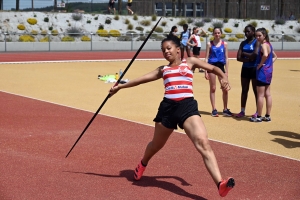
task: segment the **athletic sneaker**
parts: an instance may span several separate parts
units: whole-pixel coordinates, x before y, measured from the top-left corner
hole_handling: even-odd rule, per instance
[[[233,115],[230,110],[231,109],[227,109],[223,110],[223,115],[226,116],[232,116]]]
[[[256,118],[258,114],[256,111],[252,116],[252,118]]]
[[[269,122],[272,120],[270,119],[272,118],[268,117],[264,116],[266,117],[262,117],[262,121]]]
[[[262,122],[262,118],[260,117],[251,117],[250,120],[252,122]]]
[[[216,117],[218,117],[218,112],[215,108],[212,112],[211,116]]]
[[[146,166],[143,165],[141,161],[140,162],[136,168],[134,172],[134,176],[135,180],[140,180],[142,176],[144,171],[145,171],[146,167]]]
[[[235,182],[233,178],[229,177],[231,178],[226,179],[228,180],[223,180],[220,182],[218,186],[219,194],[221,197],[225,197],[231,189],[235,186]]]
[[[245,116],[245,112],[243,111],[242,111],[236,115],[235,116],[236,118],[240,118]]]

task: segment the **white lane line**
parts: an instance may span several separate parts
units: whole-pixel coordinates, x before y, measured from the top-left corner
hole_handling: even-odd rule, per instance
[[[62,63],[79,62],[118,62],[127,61],[131,61],[131,59],[103,59],[101,60],[68,60],[50,61],[28,61],[10,62],[0,62],[0,64],[31,64],[48,63]],[[136,59],[136,61],[163,61],[166,59],[154,59],[156,58],[150,59],[151,58],[147,59]],[[276,58],[279,60],[298,60],[300,59],[299,57],[296,57],[292,58]],[[229,58],[229,60],[236,60],[236,58]],[[203,58],[200,59],[204,60]]]

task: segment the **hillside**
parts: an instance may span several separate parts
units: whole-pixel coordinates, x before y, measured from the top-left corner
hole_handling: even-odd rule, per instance
[[[97,40],[101,41],[116,40],[126,40],[129,38],[123,38],[129,33],[138,33],[133,35],[135,36],[142,35],[150,31],[159,18],[154,19],[150,16],[126,16],[122,15],[117,17],[113,15],[95,14],[82,14],[79,20],[74,18],[75,13],[63,13],[41,12],[0,12],[0,36],[0,40],[3,41],[4,37],[3,33],[10,33],[9,37],[11,41],[18,41],[20,35],[29,34],[34,33],[35,41],[40,41],[42,31],[46,32],[57,31],[58,35],[51,35],[51,41],[60,41],[71,29],[79,31],[80,34],[90,36],[90,33],[96,33],[100,27],[101,28],[108,32],[112,30],[118,30],[124,37],[97,37]],[[300,24],[296,21],[286,21],[284,25],[277,25],[274,21],[264,20],[247,20],[229,19],[227,22],[222,19],[213,19],[209,22],[203,22],[203,20],[208,21],[207,19],[197,18],[196,19],[188,18],[163,17],[156,33],[158,36],[169,32],[174,25],[178,26],[178,33],[182,31],[182,27],[178,24],[184,21],[188,23],[190,28],[201,25],[203,30],[209,33],[209,28],[213,27],[215,23],[221,24],[223,29],[228,28],[233,31],[230,33],[226,33],[224,40],[229,40],[236,37],[236,34],[243,34],[243,28],[250,23],[256,23],[258,28],[265,27],[269,32],[272,41],[280,41],[284,33],[285,40],[294,41],[300,41]],[[36,19],[36,24],[31,25],[28,21],[29,18]],[[17,29],[19,25],[23,25],[24,30]],[[135,40],[142,39],[144,38],[135,37]],[[80,40],[80,36],[74,39],[76,40]],[[161,36],[156,39],[160,40]],[[244,38],[240,38],[239,41]]]

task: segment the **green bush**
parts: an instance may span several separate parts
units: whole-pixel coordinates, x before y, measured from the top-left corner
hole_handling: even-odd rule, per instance
[[[187,21],[190,25],[191,22],[192,24],[194,20],[192,18],[188,18]]]
[[[39,40],[41,42],[49,42],[49,37],[45,37]]]
[[[209,27],[208,30],[209,32],[213,32],[214,27],[213,29],[213,27]]]
[[[141,25],[146,26],[150,26],[151,25],[151,21],[149,20],[142,20],[140,23]]]
[[[154,32],[163,33],[163,28],[158,26],[158,27],[155,28]]]
[[[224,28],[224,32],[228,33],[232,33],[232,29],[228,28]]]
[[[68,29],[67,29],[66,33],[67,32],[69,36],[74,37],[79,37],[83,34],[81,30],[82,29],[80,29],[76,27],[72,27]]]
[[[211,24],[214,26],[212,27],[219,28],[223,28],[223,22],[215,22]]]
[[[19,37],[19,41],[22,42],[35,42],[35,38],[31,35],[23,35]]]
[[[60,40],[63,42],[71,42],[75,41],[75,38],[74,38],[70,36],[65,36]]]
[[[228,41],[233,42],[239,42],[238,38],[234,37],[230,37],[228,40]]]
[[[245,38],[245,34],[239,33],[234,35],[236,36],[235,37],[240,39],[244,39]]]
[[[104,29],[104,25],[100,24],[98,28],[98,30],[103,30]]]
[[[284,25],[286,22],[287,21],[283,18],[276,18],[275,20],[275,24],[280,25]]]
[[[127,27],[128,30],[133,30],[134,27],[133,26],[130,22]]]
[[[205,23],[202,21],[198,21],[193,24],[198,27],[203,27]]]
[[[187,21],[185,19],[181,19],[177,24],[177,25],[182,26],[185,24],[187,24]]]
[[[126,24],[130,24],[130,20],[126,18],[124,23]]]
[[[35,25],[37,23],[37,19],[33,18],[28,18],[27,21],[30,25]]]
[[[135,29],[139,31],[144,31],[144,28],[140,26],[137,26]]]
[[[49,18],[47,17],[45,17],[44,20],[44,22],[49,22]]]
[[[131,37],[137,37],[141,35],[141,34],[136,33],[135,31],[128,31],[127,33],[126,31],[126,36]]]
[[[119,15],[115,15],[114,18],[114,20],[119,20]]]
[[[226,18],[224,18],[223,21],[223,23],[228,23],[229,20]]]
[[[85,35],[81,37],[81,41],[86,42],[92,41],[91,40],[91,38],[87,36],[85,36]]]
[[[295,38],[292,37],[287,35],[283,35],[283,40],[287,42],[297,42]],[[282,39],[281,40],[282,42]]]
[[[43,35],[47,35],[48,34],[47,30],[42,30],[40,34]]]
[[[100,37],[108,37],[109,36],[108,31],[107,31],[103,29],[99,30],[96,32]]]
[[[151,21],[156,21],[157,20],[157,16],[156,15],[152,15],[151,19],[153,20]]]
[[[202,20],[206,23],[211,22],[213,20],[210,18],[205,18]]]
[[[288,27],[291,29],[293,29],[293,26],[291,25]]]
[[[82,18],[82,14],[80,13],[73,13],[72,15],[72,19],[75,21],[80,21]]]
[[[121,32],[120,34],[119,30],[110,30],[109,33],[110,36],[115,37],[120,37],[121,36]]]
[[[91,20],[87,20],[87,23],[90,24],[91,22]]]
[[[161,24],[161,26],[166,26],[167,24],[167,22],[166,21],[162,21]]]
[[[31,33],[33,35],[37,35],[38,33],[38,31],[34,30],[32,30]]]
[[[53,36],[57,36],[58,35],[58,31],[56,30],[52,30],[51,33]]]
[[[111,24],[111,18],[106,18],[105,23],[106,24]]]
[[[251,25],[255,27],[257,27],[257,22],[255,21],[253,21],[249,23]]]
[[[26,29],[24,25],[22,24],[20,24],[16,27],[20,30],[25,30]]]
[[[133,20],[137,21],[135,20],[138,20],[138,16],[135,14],[134,13]]]

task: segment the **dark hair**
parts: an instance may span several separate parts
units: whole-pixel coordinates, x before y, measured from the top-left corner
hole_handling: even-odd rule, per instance
[[[180,39],[176,36],[172,35],[168,35],[167,37],[162,40],[161,44],[162,46],[164,42],[169,41],[173,42],[174,43],[176,47],[180,47]]]
[[[184,24],[183,27],[184,28],[188,28],[188,24]]]
[[[268,43],[269,42],[269,38],[267,30],[264,28],[259,28],[255,31],[257,32],[261,32],[265,37],[265,39]]]
[[[174,30],[177,29],[177,26],[173,26],[171,29],[170,33],[169,31],[169,36],[172,35],[173,35]]]
[[[171,32],[174,32],[175,29],[177,29],[177,26],[173,26],[171,29]]]
[[[222,35],[222,29],[219,27],[214,27],[213,32],[213,34],[215,30],[217,29],[221,30],[220,31]]]
[[[193,33],[198,27],[193,27],[192,31],[193,29]]]
[[[250,28],[252,32],[253,31],[255,34],[255,27],[252,25],[251,24],[247,25],[244,29],[244,31],[248,28]]]

